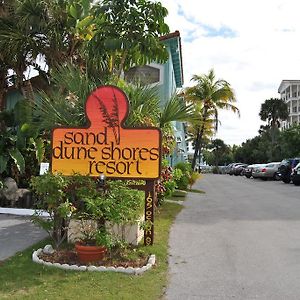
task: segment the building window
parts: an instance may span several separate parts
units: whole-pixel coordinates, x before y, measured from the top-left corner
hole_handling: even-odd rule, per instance
[[[149,84],[158,83],[160,80],[160,69],[156,68],[144,65],[146,66],[134,67],[125,72],[125,80],[129,82],[133,82],[138,81],[145,85]]]
[[[293,107],[293,112],[296,113],[297,111],[297,107]]]

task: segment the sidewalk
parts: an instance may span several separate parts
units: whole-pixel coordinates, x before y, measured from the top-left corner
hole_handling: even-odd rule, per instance
[[[199,198],[205,197],[205,194],[192,193],[188,193],[186,199],[183,203],[184,208],[177,217],[174,224],[172,226],[169,239],[169,268],[170,280],[166,292],[166,300],[199,299],[198,296],[202,292],[196,288],[198,285],[194,282],[198,280],[200,270],[198,269],[197,264],[198,249],[201,248],[202,241],[194,237],[195,225],[197,227],[199,211],[201,208]],[[195,188],[199,188],[196,183]]]
[[[47,233],[36,226],[30,221],[30,217],[34,210],[20,209],[0,208],[0,261],[6,259],[27,248],[33,244],[47,237]]]

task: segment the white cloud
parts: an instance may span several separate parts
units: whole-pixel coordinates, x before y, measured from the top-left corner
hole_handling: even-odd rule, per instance
[[[300,45],[299,41],[300,25],[299,18],[300,2],[293,0],[275,0],[271,1],[261,0],[244,1],[236,0],[215,0],[207,1],[187,0],[183,2],[179,0],[161,0],[162,4],[169,10],[167,21],[172,31],[179,30],[181,34],[182,42],[184,77],[186,86],[192,85],[190,79],[193,74],[202,74],[207,73],[209,69],[214,68],[217,77],[227,80],[235,90],[237,98],[237,105],[242,113],[240,120],[232,114],[224,113],[220,114],[222,124],[219,129],[217,136],[230,144],[239,144],[256,135],[259,127],[262,123],[258,116],[261,103],[265,100],[272,97],[279,97],[277,90],[282,79],[300,79]],[[223,29],[227,30],[227,36],[222,36]],[[207,36],[211,29],[214,36]],[[220,35],[216,35],[219,31]]]

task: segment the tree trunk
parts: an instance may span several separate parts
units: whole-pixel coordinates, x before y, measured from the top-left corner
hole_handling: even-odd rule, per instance
[[[128,49],[125,49],[121,59],[120,65],[116,75],[118,79],[119,79],[124,68],[125,61],[127,57],[128,51]]]
[[[25,98],[31,101],[32,102],[34,102],[35,96],[34,98],[34,93],[32,85],[30,79],[24,82],[23,83],[23,84],[21,88],[22,93],[24,97]]]
[[[270,160],[273,161],[273,155],[275,140],[275,135],[276,125],[275,121],[272,121],[271,124],[271,147],[270,156]]]
[[[207,118],[207,109],[205,109],[203,113],[203,119],[202,121],[203,123],[200,131],[200,129],[197,130],[197,135],[195,143],[195,150],[193,159],[192,164],[192,169],[194,170],[196,164],[197,156],[200,155],[202,146],[202,140],[205,127],[205,123]],[[200,162],[200,157],[199,160]]]
[[[199,150],[198,146],[199,147],[200,132],[200,128],[198,128],[197,131],[195,143],[195,149],[193,158],[192,163],[192,169],[194,170],[196,164],[196,160],[198,155]]]

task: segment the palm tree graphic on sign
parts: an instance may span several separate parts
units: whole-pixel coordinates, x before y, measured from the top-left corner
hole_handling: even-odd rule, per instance
[[[112,96],[113,104],[112,111],[111,113],[108,111],[106,106],[103,101],[99,96],[95,95],[96,99],[98,100],[100,111],[103,117],[103,121],[107,126],[107,127],[112,129],[116,143],[118,146],[120,143],[120,129],[119,110],[118,103],[115,94],[113,90],[113,98]]]

